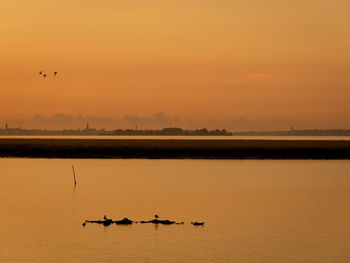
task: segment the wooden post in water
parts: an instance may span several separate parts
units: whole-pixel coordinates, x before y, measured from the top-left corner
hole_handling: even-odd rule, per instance
[[[75,172],[74,165],[72,165],[73,174],[74,180],[74,185],[76,185],[77,184],[76,179]]]

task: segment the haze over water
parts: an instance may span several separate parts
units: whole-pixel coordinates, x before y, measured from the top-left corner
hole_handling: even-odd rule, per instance
[[[0,159],[0,208],[2,212],[0,219],[0,262],[7,262],[269,262],[347,262],[350,257],[348,245],[350,241],[350,189],[350,161],[316,161],[198,160],[95,160],[15,159]],[[154,214],[158,214],[161,218],[184,221],[185,225],[156,226],[152,224],[123,226],[112,225],[108,227],[90,224],[83,228],[80,224],[86,219],[102,219],[103,215],[116,219],[127,217],[134,220],[152,219]],[[75,165],[78,183],[74,189],[71,164]],[[205,221],[205,227],[194,227],[188,223],[192,221]]]

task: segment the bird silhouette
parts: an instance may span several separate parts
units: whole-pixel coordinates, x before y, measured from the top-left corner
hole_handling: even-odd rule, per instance
[[[157,215],[153,216],[158,219],[160,217]]]
[[[47,75],[45,74],[43,74],[43,78],[46,78]]]
[[[54,76],[56,76],[58,72],[54,72]]]
[[[37,74],[42,74],[44,72],[42,71],[41,71]]]
[[[105,214],[104,216],[104,220],[107,220],[107,218]]]

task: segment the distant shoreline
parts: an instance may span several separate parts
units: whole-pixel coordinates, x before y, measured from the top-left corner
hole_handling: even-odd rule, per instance
[[[126,158],[161,159],[350,159],[350,141],[320,140],[219,140],[205,140],[149,139],[127,139],[123,140],[99,139],[31,139],[7,138],[5,139],[0,139],[0,157],[31,158],[67,158],[90,159],[117,159]]]
[[[165,128],[158,130],[119,129],[114,130],[96,129],[87,128],[84,129],[54,130],[26,129],[18,128],[10,128],[0,129],[0,136],[184,136],[188,137],[195,136],[225,136],[229,137],[240,136],[281,136],[279,137],[288,136],[332,136],[337,137],[346,136],[350,136],[350,129],[328,129],[320,130],[316,129],[302,130],[297,130],[293,129],[289,130],[262,131],[228,131],[225,129],[221,129],[209,130],[205,128],[193,130],[188,130],[175,127]]]

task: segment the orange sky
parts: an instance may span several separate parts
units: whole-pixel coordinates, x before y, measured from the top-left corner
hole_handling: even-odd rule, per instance
[[[302,0],[287,1],[269,0],[265,1],[223,0],[212,1],[206,0],[144,0],[119,1],[115,0],[49,0],[17,0],[2,2],[0,11],[0,119],[29,118],[37,113],[47,116],[58,112],[73,115],[81,114],[119,118],[125,114],[148,116],[158,112],[189,119],[226,121],[243,118],[261,123],[272,119],[296,121],[312,124],[320,123],[331,128],[339,127],[350,128],[350,15],[350,2],[346,0]],[[37,73],[41,70],[50,73],[49,78],[43,80]],[[51,75],[53,71],[60,72],[54,79]]]

